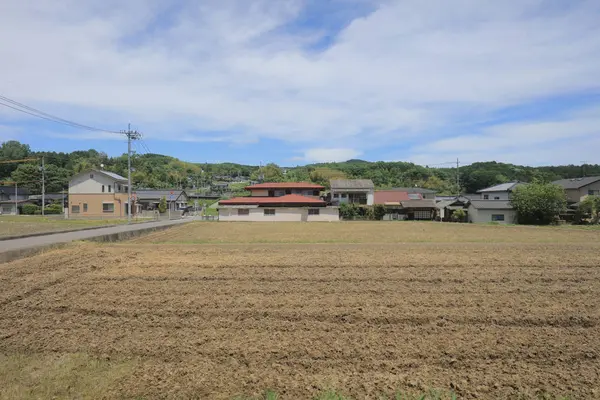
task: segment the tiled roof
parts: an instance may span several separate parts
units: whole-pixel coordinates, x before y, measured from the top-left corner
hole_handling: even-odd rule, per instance
[[[410,193],[430,194],[434,194],[438,192],[437,191],[429,189],[417,187],[401,187],[397,188],[393,188],[392,190],[399,191]]]
[[[524,183],[516,182],[508,182],[510,183],[505,183],[486,188],[478,191],[478,193],[493,192],[506,192],[514,190],[517,186],[524,185]]]
[[[553,182],[553,183],[561,186],[565,189],[578,189],[593,183],[600,181],[600,176],[593,177],[576,178],[570,179],[563,179]]]
[[[396,204],[400,205],[400,202],[410,200],[409,193],[401,191],[391,190],[387,190],[383,191],[374,191],[374,204]]]
[[[315,184],[304,182],[267,182],[248,186],[244,189],[248,190],[269,189],[303,189],[324,190],[325,187]]]
[[[277,197],[241,197],[224,200],[219,201],[219,205],[282,205],[287,204],[299,206],[305,205],[318,206],[325,206],[326,204],[323,200],[295,194],[288,195]]]
[[[435,202],[434,200],[426,200],[420,199],[422,200],[414,200],[402,201],[401,204],[403,208],[434,208],[436,207]]]
[[[372,180],[368,179],[330,179],[330,185],[332,189],[373,189],[374,187]]]

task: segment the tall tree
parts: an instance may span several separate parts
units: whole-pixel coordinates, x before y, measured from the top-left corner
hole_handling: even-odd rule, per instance
[[[23,144],[17,141],[12,140],[12,141],[3,142],[0,146],[0,161],[17,160],[27,158],[31,156],[31,151],[29,145]],[[2,163],[0,166],[0,178],[7,178],[11,176],[12,172],[18,168],[19,164],[17,163]]]
[[[546,225],[556,221],[560,213],[566,209],[567,202],[564,190],[561,186],[545,183],[535,182],[530,184],[517,187],[513,193],[510,201],[517,213],[518,222],[522,224],[529,224]]]

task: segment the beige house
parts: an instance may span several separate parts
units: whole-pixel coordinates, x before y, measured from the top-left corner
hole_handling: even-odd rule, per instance
[[[88,217],[101,218],[122,218],[127,216],[128,208],[127,179],[117,174],[108,171],[96,170],[89,170],[80,173],[72,177],[69,183],[69,217],[74,218],[84,218]]]
[[[510,224],[517,223],[516,212],[508,200],[472,200],[471,201],[468,207],[468,221],[472,223],[487,223],[494,222],[502,224]]]
[[[563,187],[564,189],[569,203],[576,203],[582,200],[585,196],[592,195],[600,195],[600,175],[595,177],[589,177],[568,179],[564,179],[553,182],[553,183]]]

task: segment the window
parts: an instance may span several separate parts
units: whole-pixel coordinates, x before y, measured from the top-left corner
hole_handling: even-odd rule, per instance
[[[80,206],[78,205],[72,205],[71,210],[72,213],[75,214],[80,212]]]
[[[494,200],[500,200],[500,197],[494,197]]]
[[[94,177],[94,175],[92,174],[90,174],[90,179],[93,179]]]
[[[600,190],[588,190],[588,195],[592,196],[595,195],[600,195]]]
[[[505,221],[505,215],[503,214],[492,214],[491,219],[493,221]]]
[[[339,194],[334,194],[333,197],[334,199],[338,199],[339,198]]]
[[[267,216],[274,216],[276,214],[275,209],[264,209],[264,215]]]
[[[238,209],[237,211],[237,215],[240,216],[245,216],[249,215],[249,209]]]
[[[118,192],[121,192],[121,186],[122,185],[118,184],[117,189]]]
[[[103,212],[106,213],[114,213],[114,203],[103,203]]]
[[[101,189],[103,194],[105,191],[105,185],[104,186],[103,184]]]
[[[108,193],[111,193],[112,187],[111,185],[108,185]]]
[[[484,200],[488,200],[489,199],[489,195],[484,195],[483,198]]]
[[[320,193],[319,190],[314,190],[313,192],[313,196],[319,196]]]
[[[422,210],[418,210],[414,212],[414,219],[417,220],[430,220],[431,218],[431,213],[430,211]]]
[[[320,209],[309,209],[308,211],[308,215],[320,215]]]
[[[345,199],[349,196],[345,193],[342,193],[341,196],[342,199]]]
[[[292,194],[292,190],[290,189],[286,189],[285,192],[286,195]]]
[[[85,212],[83,213],[88,212],[88,205],[89,204],[85,203],[83,205],[83,212]]]

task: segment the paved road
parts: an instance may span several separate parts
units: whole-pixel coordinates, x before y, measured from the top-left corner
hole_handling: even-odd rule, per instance
[[[41,246],[51,245],[71,242],[77,240],[83,240],[109,234],[133,231],[155,227],[159,227],[182,224],[191,221],[191,218],[183,219],[142,223],[130,225],[123,225],[97,229],[83,230],[65,233],[57,233],[40,236],[25,238],[0,241],[0,253],[9,251]]]

